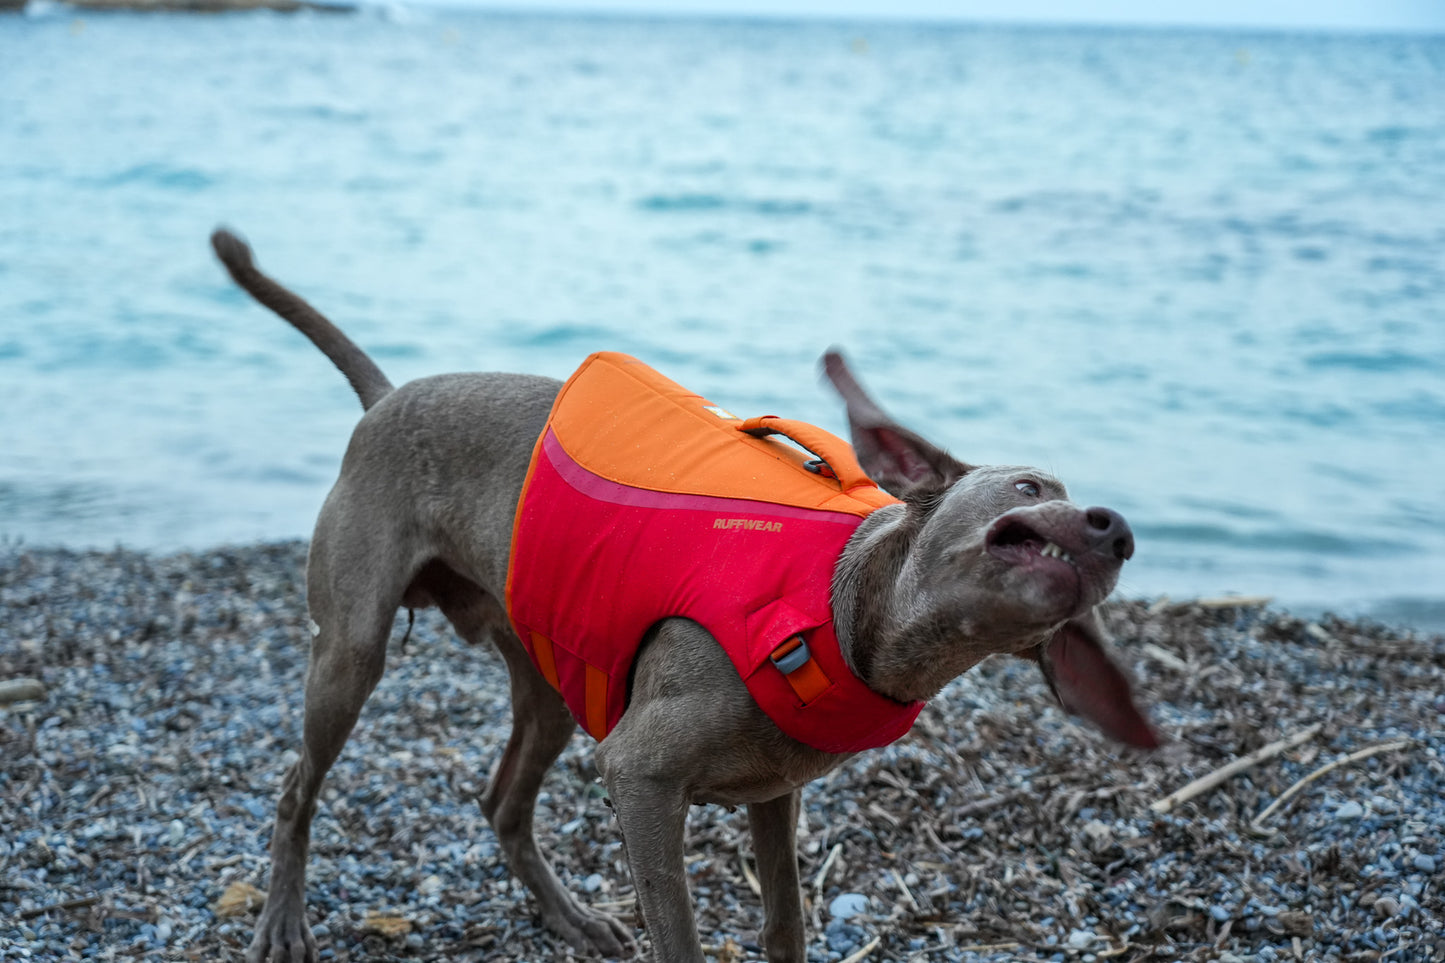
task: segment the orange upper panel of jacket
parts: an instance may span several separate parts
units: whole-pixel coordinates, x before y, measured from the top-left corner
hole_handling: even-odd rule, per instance
[[[683,616],[704,626],[723,647],[757,703],[787,735],[825,752],[850,752],[885,745],[908,732],[923,703],[901,703],[871,690],[846,666],[834,634],[830,602],[831,578],[845,543],[870,512],[897,501],[867,479],[848,444],[815,426],[769,416],[744,422],[625,354],[605,352],[590,356],[562,388],[535,449],[515,519],[507,591],[507,612],[533,659],[588,733],[601,740],[616,726],[626,708],[629,670],[646,631],[664,617]],[[827,462],[821,472],[816,458],[768,434],[785,434]]]

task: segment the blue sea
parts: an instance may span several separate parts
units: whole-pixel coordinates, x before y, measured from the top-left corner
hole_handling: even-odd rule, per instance
[[[1078,502],[1114,506],[1133,522],[1140,546],[1119,589],[1126,596],[1268,595],[1301,613],[1326,609],[1425,627],[1445,627],[1445,37],[520,16],[392,6],[350,14],[104,15],[38,3],[0,19],[0,537],[13,544],[171,549],[307,535],[360,409],[345,382],[303,338],[233,288],[209,253],[207,234],[223,222],[250,238],[264,267],[302,292],[370,350],[395,381],[456,369],[533,371],[562,377],[595,349],[627,350],[739,414],[784,413],[844,431],[839,402],[818,382],[817,356],[836,343],[895,416],[971,461],[1035,464],[1064,477]]]

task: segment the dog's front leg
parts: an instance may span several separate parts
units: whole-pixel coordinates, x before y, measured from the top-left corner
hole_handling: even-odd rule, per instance
[[[679,785],[663,783],[625,771],[604,771],[603,776],[622,834],[645,927],[652,942],[656,963],[703,963],[704,958],[696,930],[694,914],[686,876],[684,853],[684,832],[688,803]]]
[[[806,957],[806,935],[796,849],[796,828],[799,814],[800,792],[795,790],[767,802],[749,804],[748,814],[765,912],[765,925],[760,938],[769,963],[802,963]]]

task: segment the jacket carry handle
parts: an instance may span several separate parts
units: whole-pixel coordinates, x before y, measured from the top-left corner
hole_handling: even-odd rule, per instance
[[[748,418],[737,426],[738,430],[759,438],[772,434],[780,434],[817,456],[830,468],[844,492],[862,486],[875,485],[861,467],[851,446],[834,435],[806,422],[769,415]]]

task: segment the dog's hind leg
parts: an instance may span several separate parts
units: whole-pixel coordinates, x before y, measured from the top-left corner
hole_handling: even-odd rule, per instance
[[[754,849],[757,860],[765,914],[765,925],[760,937],[769,963],[802,963],[806,958],[806,935],[796,847],[796,831],[800,806],[800,792],[795,790],[767,802],[748,804],[748,814]]]
[[[512,733],[479,804],[493,827],[510,868],[536,898],[544,924],[576,949],[615,958],[631,952],[631,932],[614,918],[582,906],[564,887],[540,852],[534,833],[534,807],[543,780],[577,727],[563,700],[537,670],[507,621],[501,605],[485,590],[449,572],[429,580],[426,587],[459,634],[471,644],[493,641],[509,668],[513,723]]]
[[[305,685],[303,740],[300,756],[286,774],[277,808],[271,847],[272,866],[268,895],[246,957],[250,963],[315,963],[318,951],[305,916],[305,877],[311,825],[323,779],[341,751],[366,700],[383,674],[388,636],[411,574],[403,565],[395,568],[373,564],[358,564],[358,560],[402,556],[374,553],[382,546],[357,544],[361,538],[329,537],[325,511],[313,540],[307,571],[308,601],[314,633]]]

